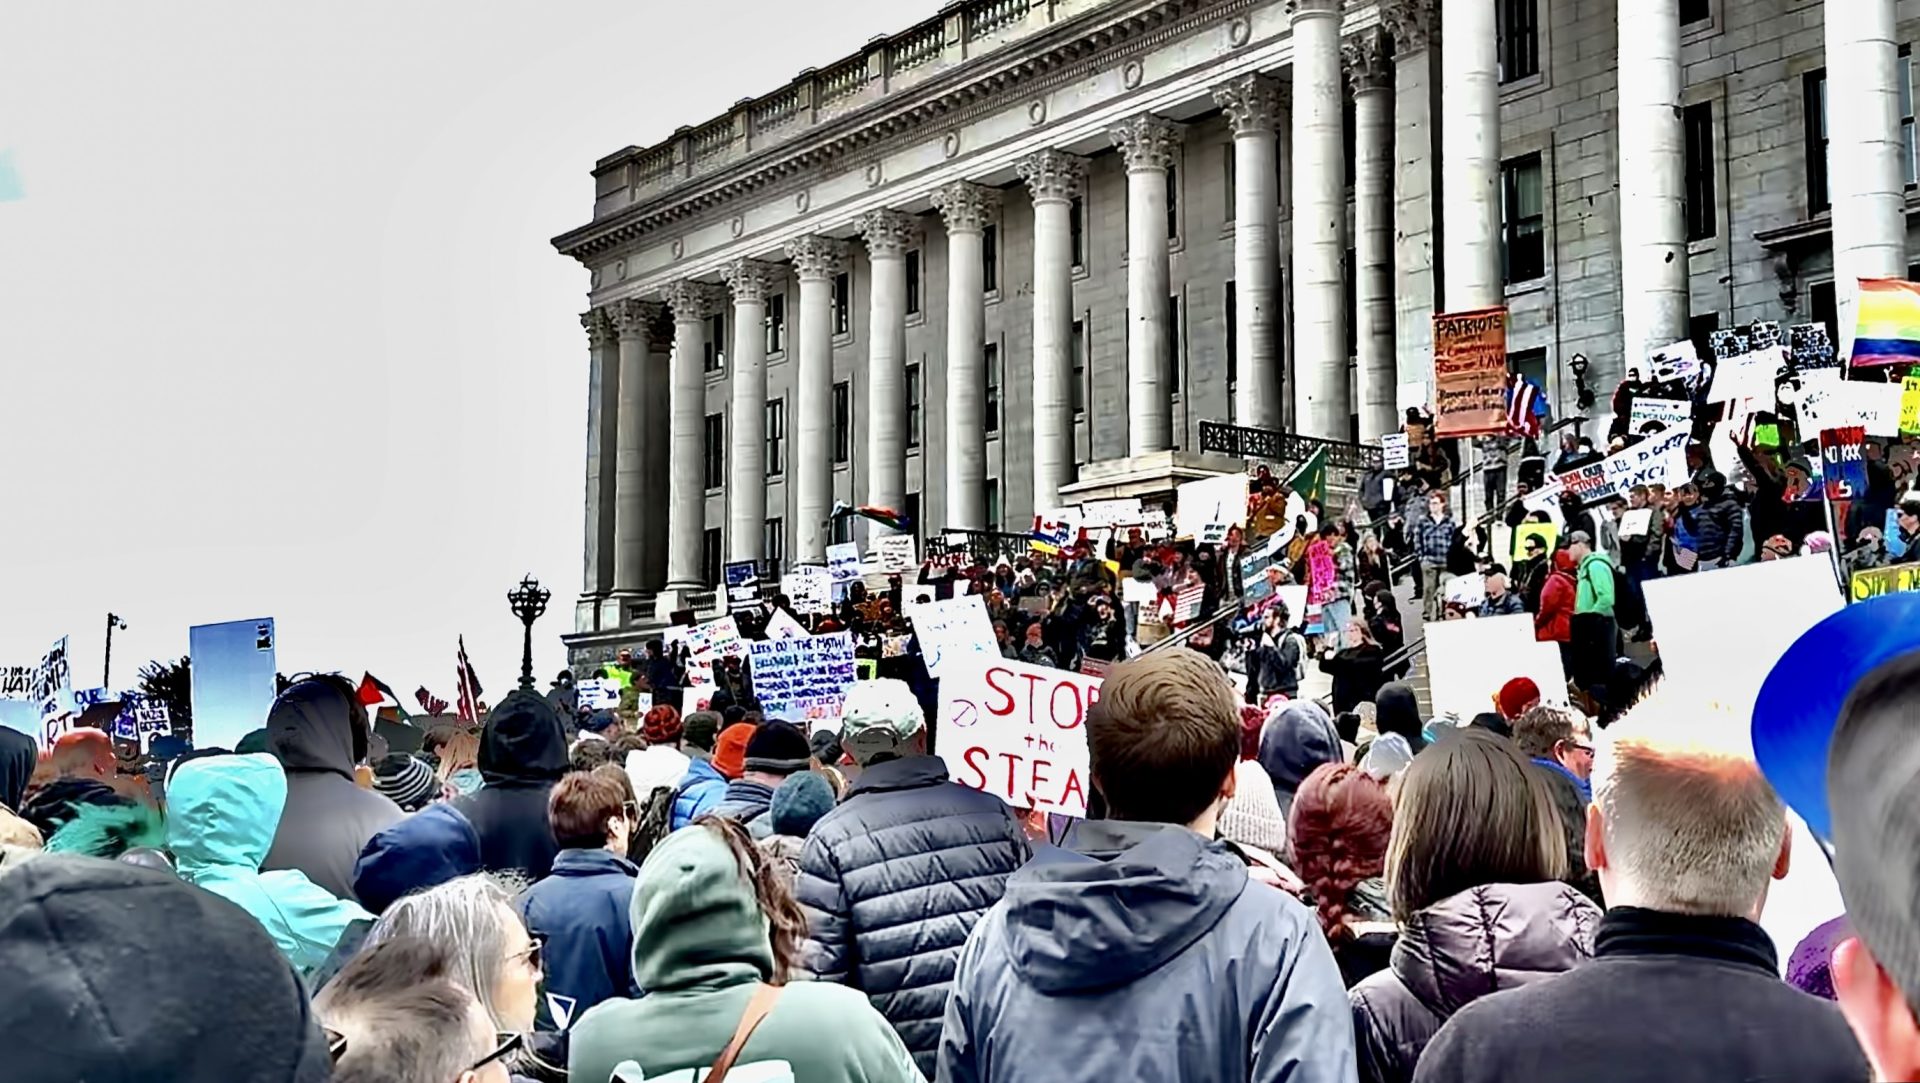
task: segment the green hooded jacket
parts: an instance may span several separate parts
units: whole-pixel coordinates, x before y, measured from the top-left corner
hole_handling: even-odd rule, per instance
[[[303,977],[326,960],[350,922],[372,919],[360,906],[334,897],[296,870],[261,872],[259,868],[273,842],[287,797],[287,781],[279,762],[269,754],[219,756],[189,761],[178,768],[167,789],[169,844],[182,879],[238,905],[259,921]]]
[[[727,1045],[758,983],[769,979],[774,968],[768,928],[754,892],[724,840],[706,827],[693,826],[672,834],[649,855],[640,872],[631,903],[634,979],[648,993],[640,999],[615,998],[590,1009],[570,1029],[569,1079],[576,1083],[606,1083],[620,1063],[634,1060],[650,1079],[689,1068],[706,1069]],[[918,1083],[923,1079],[900,1038],[860,991],[836,984],[798,981],[787,984],[744,1048],[735,1067],[784,1060],[803,1083]]]
[[[1597,613],[1612,616],[1615,611],[1615,585],[1612,563],[1606,555],[1594,550],[1581,560],[1576,571],[1577,586],[1575,614]]]

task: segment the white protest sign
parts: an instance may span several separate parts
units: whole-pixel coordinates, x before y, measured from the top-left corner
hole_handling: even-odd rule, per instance
[[[809,634],[804,626],[784,609],[775,609],[766,622],[765,631],[767,639],[777,640],[805,636]]]
[[[1404,416],[1406,410],[1415,407],[1424,408],[1431,404],[1427,381],[1400,382],[1396,389],[1396,408],[1398,413]]]
[[[904,587],[903,603],[910,609],[914,606],[933,602],[937,600],[938,590],[933,584],[911,584]]]
[[[1248,499],[1248,477],[1241,474],[1228,474],[1180,484],[1176,490],[1177,500],[1174,526],[1178,536],[1195,538],[1200,544],[1219,544],[1225,541],[1229,528],[1236,525],[1244,525]]]
[[[1700,702],[1721,703],[1738,712],[1749,712],[1764,680],[1784,652],[1801,634],[1845,604],[1829,555],[1818,554],[1647,580],[1642,588],[1664,672],[1663,688],[1673,695],[1686,695]]]
[[[576,685],[578,692],[578,703],[581,708],[589,710],[613,709],[619,706],[620,686],[618,681],[606,677],[578,681]]]
[[[1089,528],[1103,528],[1142,524],[1144,512],[1140,498],[1127,498],[1086,502],[1080,508],[1082,525]]]
[[[1626,511],[1621,518],[1617,535],[1622,538],[1642,537],[1649,533],[1653,511],[1649,507]]]
[[[1129,576],[1121,581],[1121,597],[1123,604],[1137,604],[1152,605],[1157,597],[1157,591],[1151,580],[1141,580]]]
[[[795,567],[781,578],[781,592],[786,595],[795,611],[804,614],[818,614],[830,612],[833,580],[829,569],[820,565],[801,565]]]
[[[1452,577],[1445,582],[1443,590],[1443,601],[1448,604],[1461,606],[1471,612],[1478,609],[1485,600],[1484,576],[1477,574]]]
[[[1770,405],[1774,399],[1776,377],[1786,366],[1788,355],[1787,346],[1775,345],[1717,359],[1715,372],[1708,396],[1710,403],[1741,399],[1755,399]]]
[[[1637,433],[1647,432],[1649,424],[1656,431],[1679,427],[1686,428],[1691,426],[1692,406],[1691,401],[1636,397],[1632,403],[1629,425],[1630,431]]]
[[[1679,341],[1648,352],[1648,368],[1651,379],[1657,382],[1666,382],[1674,380],[1690,380],[1699,374],[1701,366],[1696,347],[1689,339]]]
[[[928,671],[933,677],[942,678],[949,662],[968,655],[998,656],[999,651],[992,625],[982,598],[977,595],[966,595],[945,600],[909,605],[907,612]]]
[[[1636,485],[1664,485],[1675,488],[1690,478],[1685,452],[1692,432],[1688,428],[1676,428],[1655,434],[1602,460],[1559,475],[1555,480],[1559,487],[1585,501],[1598,501],[1613,495],[1623,496]]]
[[[669,627],[663,635],[663,641],[669,645],[684,642],[689,652],[686,681],[691,684],[712,683],[713,667],[720,658],[746,656],[745,644],[734,617],[729,615],[700,625]]]
[[[1101,679],[1063,670],[994,659],[969,658],[957,661],[940,681],[937,733],[942,756],[954,781],[998,796],[1011,807],[1085,817],[1089,781],[1085,718],[1099,696]]]
[[[1557,476],[1548,479],[1544,485],[1522,498],[1523,509],[1528,512],[1545,511],[1552,505],[1557,505],[1560,497],[1565,493],[1565,486]]]
[[[873,553],[882,571],[888,573],[909,573],[918,566],[915,537],[909,534],[884,534],[872,542]]]
[[[1505,683],[1519,676],[1533,679],[1548,704],[1566,704],[1566,678],[1555,643],[1536,643],[1531,614],[1428,623],[1425,627],[1431,700],[1435,715],[1450,713],[1467,720],[1482,712],[1493,710],[1494,698]]]
[[[1385,434],[1381,436],[1381,447],[1383,455],[1383,467],[1388,470],[1399,470],[1409,468],[1410,461],[1409,438],[1405,432]]]
[[[859,569],[860,556],[857,544],[852,542],[827,545],[826,553],[828,564],[828,571],[834,584],[847,584],[858,580],[860,576]]]
[[[841,717],[845,690],[855,681],[854,647],[850,631],[820,635],[749,643],[753,689],[762,706],[763,716],[811,726],[814,722],[830,722]]]

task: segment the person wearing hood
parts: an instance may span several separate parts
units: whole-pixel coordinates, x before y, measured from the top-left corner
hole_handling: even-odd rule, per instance
[[[354,889],[362,905],[373,914],[383,914],[393,903],[403,897],[481,870],[480,842],[471,822],[451,803],[437,803],[399,822],[371,838],[355,864]]]
[[[793,981],[806,919],[778,882],[765,857],[735,822],[708,817],[660,842],[643,865],[631,904],[633,976],[648,995],[637,999],[613,997],[587,1012],[571,1027],[568,1078],[605,1081],[626,1064],[632,1080],[709,1068],[746,1024],[750,1023],[735,1068],[785,1061],[791,1078],[809,1083],[918,1083],[922,1078],[897,1034],[859,991],[829,982]]]
[[[26,788],[38,763],[38,751],[36,741],[27,734],[0,727],[0,838],[17,839],[23,845],[30,836],[33,846],[39,846],[43,837],[38,829],[19,815]]]
[[[1234,793],[1240,734],[1234,693],[1215,664],[1195,652],[1175,647],[1116,664],[1085,720],[1092,786],[1106,801],[1111,819],[1076,822],[1063,848],[1044,850],[1008,880],[1005,898],[984,916],[961,952],[942,1033],[937,1074],[942,1083],[1021,1083],[1073,1079],[1343,1083],[1354,1078],[1352,1028],[1338,967],[1310,912],[1282,891],[1251,882],[1243,859],[1214,837],[1216,815]]]
[[[285,810],[261,868],[270,871],[298,870],[325,891],[342,899],[353,899],[353,869],[362,850],[376,833],[400,820],[405,813],[390,798],[355,784],[355,768],[367,758],[370,734],[368,718],[353,685],[336,675],[320,675],[296,682],[277,698],[266,719],[270,750],[286,773]]]
[[[839,982],[862,991],[902,1036],[922,1072],[932,1079],[951,974],[970,929],[1002,896],[1007,876],[1027,861],[1028,849],[1021,827],[998,796],[951,781],[946,763],[926,751],[926,721],[921,705],[904,681],[882,679],[856,682],[847,693],[842,722],[841,743],[862,769],[844,801],[815,825],[805,844],[795,894],[807,914],[809,934],[802,959],[818,980]]]
[[[769,812],[773,793],[786,778],[811,767],[812,753],[805,734],[791,723],[771,721],[760,725],[747,741],[741,777],[729,783],[722,801],[712,809],[712,814],[741,823],[756,840],[772,834]]]
[[[295,968],[305,975],[325,961],[352,922],[372,919],[360,906],[329,893],[297,870],[260,871],[286,807],[289,781],[278,763],[269,754],[212,756],[184,763],[174,774],[168,787],[168,844],[181,879],[231,901],[255,917]]]
[[[1287,826],[1294,841],[1294,868],[1304,884],[1303,901],[1313,905],[1348,988],[1388,966],[1391,949],[1397,938],[1384,878],[1385,860],[1393,822],[1393,803],[1385,786],[1360,768],[1331,762],[1317,767],[1299,787]]]
[[[1703,472],[1698,483],[1700,503],[1682,511],[1686,527],[1695,539],[1698,569],[1732,566],[1737,561],[1744,542],[1744,531],[1741,507],[1731,492],[1723,474],[1711,470]],[[1780,487],[1776,485],[1773,492],[1774,501],[1779,499]]]
[[[1342,762],[1343,748],[1336,726],[1317,702],[1309,701],[1290,701],[1278,705],[1269,715],[1260,735],[1258,759],[1271,781],[1282,818],[1288,817],[1294,797],[1300,785],[1321,764]]]
[[[1386,969],[1365,978],[1349,991],[1361,1083],[1409,1083],[1427,1044],[1453,1014],[1480,997],[1566,971],[1591,956],[1600,910],[1560,880],[1567,868],[1566,841],[1545,780],[1506,739],[1470,727],[1445,737],[1415,758],[1402,777],[1386,861],[1388,897],[1399,933]]]
[[[1565,671],[1573,672],[1571,649],[1573,621],[1578,594],[1572,556],[1566,549],[1558,549],[1551,555],[1552,568],[1542,589],[1540,604],[1534,618],[1536,641],[1558,643]]]
[[[644,716],[642,732],[648,746],[644,749],[627,753],[624,765],[629,775],[635,797],[641,808],[645,808],[654,790],[663,788],[673,792],[677,798],[679,788],[690,767],[690,758],[679,747],[685,729],[679,711],[670,705],[662,704],[651,708]]]
[[[1416,694],[1410,686],[1402,682],[1394,682],[1383,686],[1374,697],[1376,730],[1381,738],[1396,734],[1405,744],[1409,755],[1417,754],[1429,744],[1425,736]]]
[[[547,818],[548,795],[552,787],[570,768],[563,729],[550,704],[537,693],[516,689],[489,713],[481,738],[478,765],[485,784],[475,793],[455,799],[454,804],[471,823],[480,842],[483,869],[491,872],[516,871],[535,881],[548,875],[558,848]]]
[[[728,780],[712,762],[722,717],[713,711],[694,711],[685,716],[680,737],[674,744],[688,759],[687,769],[680,779],[671,815],[670,830],[679,830],[718,806],[724,798]]]
[[[539,1029],[562,1030],[581,1013],[610,998],[640,995],[632,976],[630,906],[638,868],[624,857],[636,814],[616,767],[592,772],[569,774],[554,785],[549,798],[549,819],[560,848],[550,875],[524,892],[515,903],[530,934],[542,944],[547,1003],[563,1006],[565,1018],[540,1018]]]

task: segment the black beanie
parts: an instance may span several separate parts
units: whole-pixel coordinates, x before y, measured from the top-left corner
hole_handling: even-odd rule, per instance
[[[806,735],[797,727],[787,722],[773,721],[762,724],[750,737],[745,750],[744,769],[782,775],[788,775],[810,768],[812,752]]]
[[[323,1083],[332,1074],[326,1044],[299,977],[257,921],[238,906],[165,873],[116,862],[69,855],[44,855],[0,875],[0,973],[10,975],[5,997],[0,997],[0,1045],[7,1049],[6,1079],[18,1083],[65,1081],[220,1080],[235,1083]]]

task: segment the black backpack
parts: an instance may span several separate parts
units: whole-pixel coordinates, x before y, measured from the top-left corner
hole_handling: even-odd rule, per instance
[[[628,859],[636,863],[643,862],[654,847],[671,832],[672,810],[678,794],[677,787],[661,786],[653,789],[640,805],[638,816],[630,837],[628,851]]]
[[[1615,615],[1616,625],[1621,628],[1637,628],[1646,622],[1647,616],[1643,597],[1634,587],[1622,569],[1609,561],[1614,581]]]

